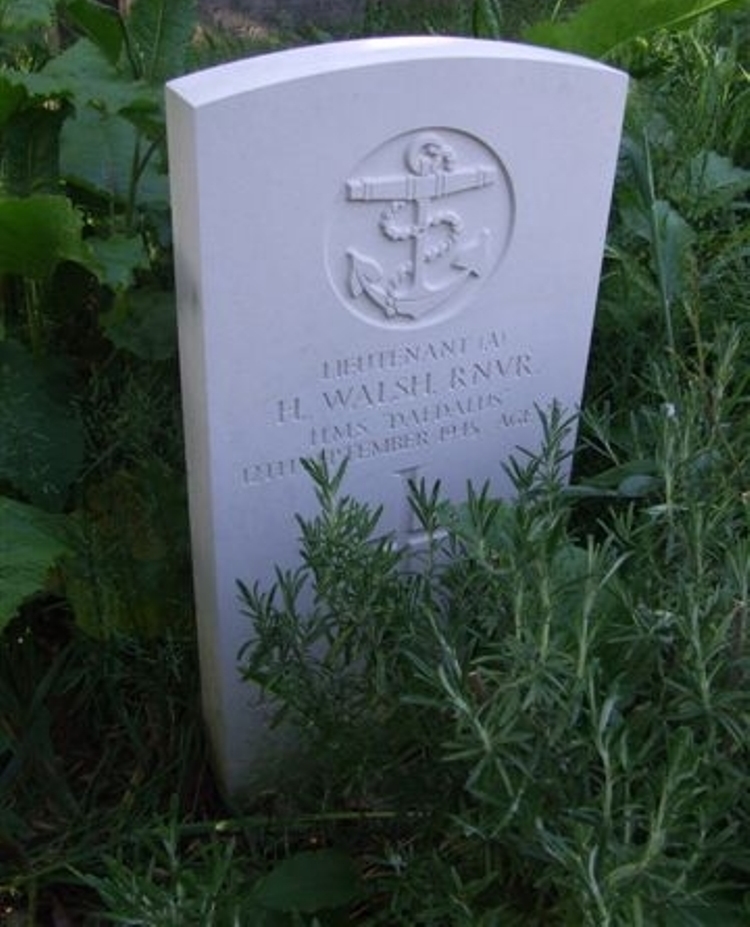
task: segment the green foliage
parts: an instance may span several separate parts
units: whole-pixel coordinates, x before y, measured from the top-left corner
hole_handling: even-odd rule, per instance
[[[119,471],[88,488],[84,506],[69,517],[70,550],[62,565],[62,580],[65,592],[80,628],[95,637],[106,637],[119,632],[135,633],[144,637],[155,637],[167,627],[181,627],[188,612],[186,593],[190,586],[187,546],[186,502],[184,487],[176,481],[178,475],[166,463],[147,458],[144,462]]]
[[[264,873],[261,859],[250,864],[240,855],[235,838],[203,840],[186,848],[180,823],[173,817],[160,827],[143,835],[136,851],[106,857],[101,875],[77,873],[82,883],[95,890],[110,913],[110,921],[146,927],[222,927],[227,924],[251,923],[260,927],[292,927],[346,922],[331,919],[336,909],[346,907],[357,895],[360,883],[357,869],[348,855],[333,849],[297,852]],[[326,912],[324,921],[303,918],[304,913]]]
[[[554,411],[547,423],[548,444],[542,456],[512,467],[519,500],[508,505],[471,490],[466,505],[454,509],[423,485],[412,487],[412,506],[429,538],[420,563],[377,534],[378,515],[340,492],[344,472],[308,462],[322,508],[319,517],[301,524],[304,566],[266,593],[241,587],[258,641],[246,650],[246,674],[277,700],[335,787],[348,782],[348,800],[408,808],[447,844],[458,843],[450,857],[460,885],[479,877],[483,890],[461,894],[468,922],[526,912],[527,924],[643,924],[646,910],[660,922],[706,901],[718,881],[750,863],[742,849],[748,821],[744,785],[750,701],[742,681],[749,656],[745,600],[748,579],[746,517],[724,482],[738,478],[734,457],[686,468],[685,450],[697,464],[710,444],[699,419],[700,390],[688,383],[679,424],[665,417],[654,436],[663,443],[656,459],[664,502],[615,514],[602,539],[574,537],[569,499],[558,482],[567,425]],[[300,603],[311,596],[315,607],[301,620]],[[399,912],[405,922],[417,922],[417,909]],[[742,446],[743,468],[750,459],[750,446]]]
[[[258,904],[271,911],[307,913],[313,913],[321,910],[342,907],[352,902],[359,892],[359,877],[356,866],[348,855],[334,848],[296,853],[280,863],[256,885],[253,895]]]
[[[59,54],[52,57],[37,71],[9,71],[6,76],[9,82],[26,90],[30,98],[51,98],[68,100],[79,108],[89,105],[95,105],[111,113],[115,113],[140,101],[148,91],[131,80],[125,80],[118,68],[109,61],[105,52],[87,38],[81,38]],[[147,102],[154,102],[147,97]]]
[[[125,34],[116,11],[112,8],[93,3],[88,0],[68,0],[65,4],[65,17],[78,32],[89,39],[105,56],[113,64],[117,64],[120,57]]]
[[[502,35],[502,9],[498,0],[475,0],[472,12],[472,34],[478,38],[499,39]]]
[[[9,484],[35,504],[53,510],[61,509],[68,490],[80,470],[84,448],[83,432],[79,414],[73,403],[64,361],[39,363],[17,342],[0,342],[0,431],[4,437],[0,449],[0,479]]]
[[[46,586],[51,572],[68,549],[62,518],[6,498],[0,498],[0,633],[14,616],[22,604]]]
[[[345,913],[333,920],[362,890],[359,868],[344,850],[322,845],[311,853],[310,827],[323,839],[323,815],[303,828],[268,812],[244,819],[226,819],[210,783],[196,692],[199,686],[193,640],[168,637],[141,642],[123,637],[94,642],[70,629],[52,607],[48,616],[38,609],[31,613],[34,627],[24,620],[15,621],[0,642],[0,893],[7,916],[43,924],[51,915],[74,923],[217,927],[244,922],[264,927],[292,927],[350,923]],[[56,884],[53,902],[44,887]],[[318,910],[320,919],[299,912]]]
[[[624,43],[658,30],[683,28],[699,17],[724,7],[736,6],[738,0],[630,0],[626,5],[619,0],[587,0],[568,20],[540,22],[525,31],[524,37],[535,43],[595,57],[604,57]]]
[[[13,32],[23,32],[30,29],[47,28],[51,26],[53,22],[56,0],[4,0],[0,6],[0,22],[3,28]]]
[[[0,88],[0,381],[0,478],[4,492],[46,510],[64,510],[72,547],[59,565],[60,583],[82,626],[99,635],[129,628],[151,634],[189,614],[184,492],[164,488],[173,480],[182,488],[178,398],[175,386],[175,315],[170,263],[168,197],[162,89],[164,79],[185,69],[196,20],[195,4],[162,0],[135,0],[124,14],[89,0],[61,0],[57,3],[3,4]],[[151,367],[145,378],[163,399],[153,423],[147,423],[131,408],[129,416],[149,429],[169,418],[165,434],[173,443],[152,440],[139,458],[119,456],[122,438],[100,445],[96,422],[122,415],[116,398],[124,380],[143,373],[143,363]],[[107,520],[99,510],[101,494],[110,495],[117,486],[131,506],[127,514],[121,499],[111,502]],[[152,502],[156,485],[164,490],[163,505]],[[160,526],[159,518],[170,518],[172,528]],[[138,486],[138,479],[157,481]]]
[[[67,917],[72,923],[110,923],[108,912],[93,893],[81,893],[89,877],[105,877],[109,859],[119,860],[144,898],[148,863],[155,858],[150,874],[161,886],[168,837],[179,807],[180,823],[208,805],[211,792],[206,779],[206,757],[195,693],[198,685],[195,651],[190,640],[167,637],[141,644],[131,637],[95,642],[75,633],[53,600],[44,608],[27,609],[25,617],[12,623],[0,643],[0,897],[29,922],[42,923],[52,919],[49,895],[42,888],[56,882],[55,918]],[[179,854],[186,867],[199,857],[211,865],[225,852],[227,840],[213,839],[210,827],[199,847],[180,836]],[[193,879],[192,886],[206,893],[208,864]]]
[[[333,760],[327,774],[334,775],[338,759],[348,755],[358,770],[351,770],[346,789],[355,794],[366,771],[380,761],[382,775],[402,775],[393,756],[407,749],[413,734],[406,723],[388,746],[380,739],[393,736],[384,723],[394,707],[384,702],[378,684],[390,674],[384,661],[392,659],[387,644],[402,614],[412,606],[410,591],[400,584],[395,568],[400,558],[386,537],[371,545],[379,516],[351,498],[336,498],[336,490],[343,477],[343,469],[329,477],[327,466],[307,463],[315,478],[322,512],[318,518],[302,525],[306,565],[300,572],[283,577],[278,591],[269,594],[243,588],[243,593],[263,630],[260,646],[254,653],[249,670],[255,681],[283,698],[285,709],[297,724],[314,723],[325,735],[327,755]],[[304,619],[298,600],[309,584],[315,591],[312,617]],[[295,675],[273,661],[273,654],[286,654],[297,653]],[[358,660],[365,660],[373,672],[362,676],[355,668]],[[366,733],[360,723],[361,714],[372,714],[372,725]],[[362,621],[362,608],[374,620]],[[322,661],[315,656],[322,651],[326,654]],[[339,645],[330,646],[335,636]]]
[[[110,914],[106,920],[136,927],[221,927],[226,924],[239,924],[243,915],[251,914],[259,925],[267,923],[241,899],[250,891],[251,883],[239,870],[233,841],[213,842],[184,851],[178,823],[172,819],[154,833],[141,835],[141,844],[135,853],[105,857],[102,875],[77,873],[82,883],[95,890]]]
[[[728,45],[716,45],[716,26],[707,20],[690,33],[660,38],[657,48],[662,64],[633,85],[618,177],[588,383],[590,398],[602,397],[622,414],[616,428],[630,429],[627,419],[643,400],[643,375],[652,361],[654,342],[689,358],[724,325],[741,322],[746,304],[742,282],[747,262],[747,228],[743,218],[748,166],[747,150],[734,120],[723,118],[727,107],[743,125],[747,116],[750,97],[738,60],[741,32],[736,30]],[[618,366],[603,360],[618,355]]]
[[[62,196],[37,195],[23,198],[11,197],[0,199],[0,274],[14,274],[35,280],[49,277],[61,260],[86,262],[88,258],[82,238],[82,218],[68,199]]]
[[[134,0],[128,20],[129,53],[137,75],[152,83],[161,83],[181,73],[184,69],[185,56],[195,28],[196,0]]]
[[[620,214],[624,229],[647,244],[650,254],[651,271],[657,287],[669,346],[674,351],[675,345],[672,317],[675,301],[686,294],[689,251],[695,237],[693,230],[669,201],[656,196],[648,139],[639,145],[627,137],[623,144],[623,157],[631,173],[632,185],[622,198]]]
[[[498,0],[426,0],[405,4],[395,4],[382,0],[367,0],[364,28],[366,34],[380,35],[385,34],[426,33],[469,35],[481,38],[496,39],[501,37],[503,20],[502,5]]]
[[[135,0],[126,17],[86,0],[59,3],[59,13],[69,28],[82,30],[84,37],[76,37],[57,53],[48,48],[46,56],[24,57],[23,50],[30,48],[27,33],[17,33],[18,45],[0,84],[6,118],[1,141],[2,187],[16,195],[0,201],[10,227],[23,231],[23,222],[47,233],[37,241],[0,239],[0,270],[22,277],[48,276],[60,260],[78,261],[103,285],[97,299],[106,304],[110,292],[120,293],[131,288],[147,292],[155,276],[158,290],[163,290],[164,231],[168,197],[165,171],[164,130],[161,93],[163,78],[184,68],[196,20],[193,5],[162,0]],[[58,191],[63,181],[68,185],[69,196],[29,197],[41,183]],[[14,323],[12,303],[6,314],[6,328]]]
[[[117,300],[110,311],[101,315],[102,327],[115,346],[143,360],[155,362],[175,357],[177,349],[176,314],[174,291],[152,291],[145,293],[134,290]]]

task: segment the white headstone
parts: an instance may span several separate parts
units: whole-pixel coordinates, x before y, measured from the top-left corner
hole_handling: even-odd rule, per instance
[[[238,62],[181,78],[168,85],[167,102],[184,412],[204,706],[221,781],[233,796],[250,788],[263,767],[269,737],[251,689],[239,680],[237,654],[252,629],[240,612],[236,581],[271,583],[275,564],[293,566],[299,549],[295,513],[314,514],[313,489],[298,460],[325,452],[332,464],[350,458],[346,492],[384,506],[383,527],[406,538],[413,525],[405,497],[409,478],[440,479],[447,497],[464,499],[467,481],[490,482],[498,495],[511,491],[501,466],[518,447],[538,447],[541,432],[534,406],[576,408],[582,391],[626,91],[626,76],[591,61],[537,48],[484,41],[428,37],[355,41],[283,52]]]

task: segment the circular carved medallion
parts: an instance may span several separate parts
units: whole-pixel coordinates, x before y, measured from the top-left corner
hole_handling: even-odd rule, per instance
[[[509,244],[514,219],[514,198],[510,179],[499,157],[477,137],[453,129],[427,128],[396,136],[372,152],[345,178],[327,240],[328,271],[333,288],[345,306],[363,320],[384,327],[421,327],[441,321],[465,309],[493,274]]]

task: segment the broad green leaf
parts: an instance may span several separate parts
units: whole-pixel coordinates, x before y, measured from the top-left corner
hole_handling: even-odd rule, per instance
[[[624,228],[637,237],[644,241],[651,243],[653,235],[652,225],[648,211],[640,202],[634,201],[635,202],[625,203],[619,209],[620,218]]]
[[[690,247],[695,240],[695,232],[675,208],[665,200],[656,200],[647,207],[634,203],[620,208],[620,217],[625,228],[651,245],[653,269],[662,294],[669,303],[684,291],[686,263]]]
[[[260,880],[254,893],[257,901],[263,906],[272,910],[293,913],[306,913],[345,906],[356,898],[360,890],[359,874],[351,858],[343,852],[333,849],[298,853],[281,862],[269,875]]]
[[[657,464],[651,459],[637,459],[622,465],[612,467],[588,479],[585,485],[596,490],[619,490],[626,484],[633,485],[631,481],[640,480],[644,483],[656,480],[658,472]]]
[[[20,32],[39,28],[48,29],[53,23],[56,0],[0,0],[0,30]]]
[[[715,208],[722,205],[728,205],[736,198],[744,194],[750,187],[750,171],[738,167],[728,158],[720,155],[714,151],[704,151],[695,156],[688,166],[685,196],[706,209]]]
[[[85,264],[89,261],[89,253],[82,239],[83,219],[66,197],[53,195],[37,195],[24,198],[14,197],[0,198],[0,273],[10,273],[38,279],[48,277],[61,260],[70,260]]]
[[[51,360],[44,366],[38,362],[18,343],[8,340],[0,344],[0,480],[9,483],[35,505],[53,511],[62,507],[68,489],[79,473],[83,458],[84,443],[83,428],[68,391],[65,378]]]
[[[66,14],[74,26],[97,46],[112,64],[116,64],[121,53],[123,41],[123,30],[117,11],[90,0],[67,0],[65,7]]]
[[[686,26],[695,18],[722,7],[736,4],[736,0],[590,0],[568,19],[561,21],[546,21],[535,25],[524,32],[524,39],[535,43],[595,57],[603,57],[619,45],[635,38],[663,28],[680,28]]]
[[[63,125],[60,137],[60,172],[67,180],[116,200],[123,201],[128,197],[134,165],[134,156],[137,139],[135,131],[130,123],[120,116],[98,111],[90,106],[81,109]]]
[[[137,58],[140,68],[139,76],[152,83],[161,83],[170,78],[180,75],[184,71],[186,54],[197,23],[195,0],[134,0],[126,24],[132,52]]]
[[[658,200],[652,205],[653,257],[656,273],[664,303],[669,305],[684,292],[686,264],[688,251],[695,238],[695,233],[679,213],[665,200]]]
[[[173,292],[143,289],[135,289],[123,294],[112,310],[102,316],[102,326],[106,334],[115,346],[127,351],[144,360],[157,361],[167,359],[175,355],[177,349],[175,300]]]
[[[60,167],[62,175],[74,182],[93,191],[124,202],[129,196],[135,168],[136,147],[140,144],[139,152],[145,147],[139,140],[137,131],[130,121],[121,116],[86,107],[64,123],[60,139]],[[155,161],[152,157],[138,177],[136,198],[139,203],[152,202],[168,202],[168,187],[166,175],[157,172]]]
[[[638,144],[634,139],[625,137],[623,148],[623,162],[629,166],[632,183],[624,184],[620,214],[624,227],[648,243],[650,247],[653,271],[658,286],[661,303],[665,310],[684,292],[687,261],[690,249],[695,239],[695,233],[690,225],[681,214],[668,200],[657,197],[648,141]]]
[[[51,570],[68,549],[65,537],[65,517],[52,515],[34,507],[11,499],[0,497],[0,631],[15,616],[19,608],[25,601],[45,588]]]
[[[124,289],[134,284],[134,271],[149,267],[148,255],[141,236],[128,236],[116,235],[109,238],[92,238],[90,244],[96,276],[101,283],[115,290]]]
[[[661,302],[665,309],[685,291],[685,274],[689,252],[695,238],[694,230],[672,203],[665,199],[657,197],[648,139],[639,144],[634,139],[625,137],[623,148],[623,162],[629,166],[633,183],[624,186],[620,213],[624,226],[636,235],[649,243],[652,257],[652,267],[659,289]]]
[[[6,77],[9,81],[26,89],[30,95],[44,97],[63,97],[71,100],[78,109],[91,103],[112,113],[131,107],[158,107],[159,102],[151,88],[123,76],[107,58],[104,52],[91,41],[84,38],[76,42],[60,54],[52,58],[41,71],[31,73],[16,71],[6,71]]]

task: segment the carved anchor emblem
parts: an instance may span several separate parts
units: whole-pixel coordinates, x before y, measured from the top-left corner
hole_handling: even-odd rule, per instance
[[[452,195],[493,185],[498,181],[498,171],[495,167],[480,165],[457,168],[454,150],[436,133],[421,133],[406,147],[405,160],[409,174],[354,178],[346,182],[346,194],[349,201],[389,201],[380,214],[379,229],[389,242],[410,241],[410,256],[387,276],[377,260],[352,248],[346,250],[349,261],[349,290],[355,299],[364,294],[380,308],[387,318],[421,319],[459,290],[472,277],[480,277],[487,266],[490,229],[482,228],[472,239],[466,240],[463,220],[455,210],[434,208],[435,203]],[[430,270],[434,266],[441,267],[442,275]]]

